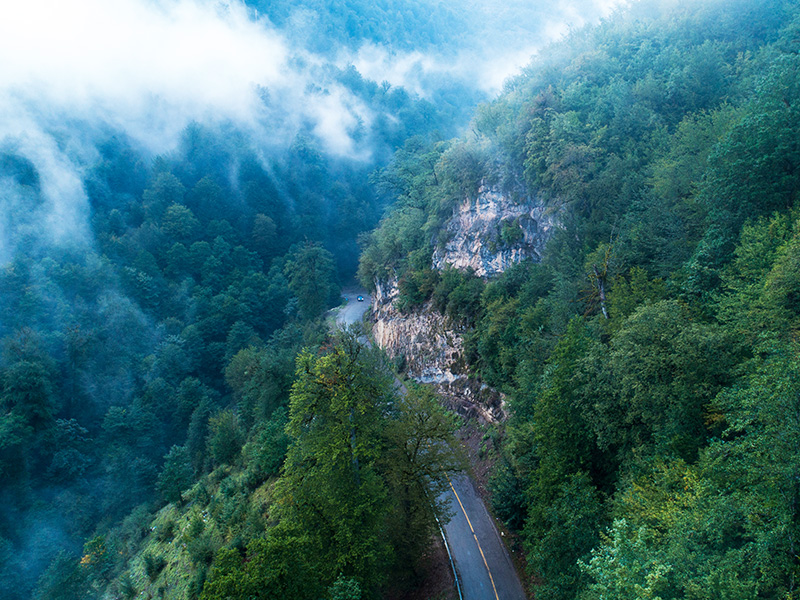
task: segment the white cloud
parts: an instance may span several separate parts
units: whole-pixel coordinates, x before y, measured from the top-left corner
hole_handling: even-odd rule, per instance
[[[240,121],[251,120],[258,106],[254,83],[265,87],[289,85],[292,75],[286,68],[288,50],[279,34],[251,20],[242,6],[180,0],[158,4],[144,0],[73,0],[28,0],[16,3],[6,10],[0,25],[0,88],[7,96],[12,95],[28,105],[57,106],[61,111],[90,115],[139,131],[166,127],[164,116],[184,121],[217,115]],[[152,121],[154,106],[165,113]]]
[[[81,184],[82,170],[94,160],[90,132],[108,126],[119,128],[155,154],[170,151],[188,122],[234,122],[250,130],[263,144],[286,144],[303,125],[309,126],[330,153],[364,159],[369,151],[353,140],[353,132],[369,125],[374,115],[344,88],[325,79],[326,58],[290,46],[289,38],[236,0],[22,0],[4,5],[0,28],[0,144],[12,143],[39,168],[47,202],[42,222],[56,241],[85,235],[88,215],[86,195]],[[577,0],[531,4],[529,0],[512,0],[494,4],[467,0],[465,7],[487,22],[476,30],[475,45],[450,55],[416,52],[401,53],[369,43],[356,52],[343,52],[338,65],[355,64],[365,77],[405,87],[425,97],[436,77],[454,77],[491,92],[499,90],[503,80],[528,62],[531,53],[571,23],[606,13],[622,0]],[[548,18],[525,29],[515,11],[526,11],[527,19],[543,13]],[[301,9],[293,23],[310,19]],[[461,0],[450,0],[455,10],[464,10]],[[0,226],[9,226],[0,214]]]
[[[329,92],[310,86],[319,61],[310,56],[298,67],[284,38],[264,19],[256,21],[252,12],[238,2],[222,3],[203,0],[27,0],[4,7],[0,28],[0,140],[27,158],[39,169],[45,205],[39,208],[42,239],[58,242],[84,238],[88,230],[88,202],[82,184],[82,171],[96,159],[90,133],[110,125],[121,130],[155,154],[172,150],[189,121],[238,123],[267,144],[286,144],[303,123],[309,124],[331,153],[360,156],[348,134],[359,119],[369,118],[365,107],[349,99],[343,88]],[[0,206],[0,227],[6,247],[13,232],[12,202],[17,196],[9,190]],[[269,106],[264,103],[265,90],[270,99]]]
[[[506,0],[502,3],[473,0],[458,3],[457,9],[475,12],[476,29],[471,35],[471,41],[454,54],[423,53],[419,51],[403,52],[370,43],[365,44],[354,54],[343,54],[339,64],[351,63],[366,77],[379,82],[385,80],[395,86],[402,86],[424,97],[432,91],[427,87],[432,77],[444,75],[469,82],[477,88],[491,95],[499,93],[505,81],[526,66],[538,50],[563,36],[572,28],[577,28],[609,15],[615,9],[627,3],[631,0],[567,0],[533,3],[528,0]]]

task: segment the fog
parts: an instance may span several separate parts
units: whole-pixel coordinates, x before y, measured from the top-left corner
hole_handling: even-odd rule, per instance
[[[357,141],[354,131],[369,129],[376,116],[370,107],[330,76],[330,69],[354,65],[365,79],[401,86],[426,99],[444,85],[469,85],[489,96],[500,89],[504,79],[524,65],[538,48],[573,28],[608,14],[620,0],[580,0],[553,2],[454,3],[448,7],[460,12],[469,26],[441,49],[421,44],[422,50],[407,51],[366,40],[357,47],[342,45],[332,53],[313,52],[301,44],[317,35],[325,17],[298,6],[281,32],[256,10],[238,2],[215,2],[199,0],[78,0],[68,3],[51,0],[32,0],[7,6],[0,28],[0,141],[32,162],[41,177],[41,192],[47,202],[28,215],[27,227],[45,229],[45,241],[59,243],[87,238],[86,196],[81,185],[81,172],[96,159],[91,133],[100,130],[120,130],[154,156],[172,150],[188,123],[231,124],[248,132],[261,149],[287,146],[301,128],[315,136],[326,153],[355,160],[371,160],[374,151],[368,140]],[[0,200],[0,261],[10,259],[12,238],[18,238],[27,226],[8,217],[18,213],[25,193],[7,184]]]
[[[79,0],[67,3],[44,0],[34,0],[10,6],[0,26],[0,95],[5,114],[18,123],[20,113],[39,111],[39,118],[56,117],[52,110],[75,117],[101,121],[123,129],[155,151],[167,150],[188,121],[228,120],[267,132],[295,127],[304,120],[310,120],[329,151],[348,155],[356,152],[347,135],[355,118],[370,119],[365,107],[352,100],[345,91],[320,80],[320,68],[332,59],[290,45],[297,24],[287,35],[277,30],[261,15],[242,4],[230,2],[123,0]],[[523,8],[526,3],[466,4],[477,21],[474,31],[466,31],[460,44],[473,44],[440,55],[435,49],[409,53],[399,52],[390,46],[367,43],[354,51],[343,48],[332,61],[340,67],[353,62],[365,77],[407,87],[423,95],[431,90],[420,81],[443,72],[472,82],[481,89],[496,93],[504,79],[525,63],[535,49],[571,28],[608,13],[618,1],[540,3],[535,10]],[[284,108],[290,123],[270,123],[271,108]],[[18,134],[19,124],[3,123],[2,136]],[[269,102],[264,103],[263,89],[269,92]],[[536,22],[524,24],[526,16]]]
[[[308,212],[318,213],[306,223],[317,234],[341,197],[355,207],[344,242],[335,247],[357,252],[357,228],[373,227],[378,217],[360,215],[358,201],[372,197],[366,181],[327,195],[315,188],[290,199],[270,160],[290,153],[300,136],[326,159],[357,165],[364,179],[404,141],[384,132],[405,117],[394,109],[425,98],[435,109],[443,96],[454,105],[441,112],[442,137],[464,129],[476,101],[490,99],[538,50],[573,29],[607,16],[624,0],[465,2],[450,0],[430,4],[458,16],[458,22],[435,21],[443,27],[435,42],[424,32],[407,29],[395,43],[389,22],[370,39],[354,39],[327,23],[344,23],[343,14],[327,15],[287,2],[289,14],[276,25],[253,3],[194,0],[27,0],[6,6],[0,25],[0,267],[9,286],[0,293],[0,339],[24,327],[35,331],[42,354],[53,353],[61,366],[56,378],[64,405],[53,407],[54,416],[74,417],[99,437],[108,407],[136,407],[158,366],[159,342],[170,336],[181,341],[162,353],[175,363],[196,361],[187,339],[206,352],[205,338],[185,332],[197,323],[186,315],[192,290],[185,279],[168,292],[158,273],[168,261],[164,232],[143,226],[122,243],[118,240],[146,220],[142,189],[157,179],[156,159],[179,151],[190,123],[214,132],[234,132],[230,146],[242,146],[262,163],[263,173],[251,176],[247,190],[238,189],[237,165],[215,165],[214,174],[230,173],[226,189],[255,200],[260,213],[278,196],[292,209],[275,209],[273,219],[262,219],[262,236],[269,243],[250,252],[269,272],[270,246],[282,247],[268,236],[291,229],[303,230]],[[20,573],[22,597],[59,547],[80,548],[81,532],[66,516],[62,523],[46,502],[64,490],[96,500],[97,473],[108,466],[99,441],[82,485],[83,469],[61,488],[42,491],[43,507],[28,508],[27,483],[0,489],[0,557],[8,557],[6,574],[25,564],[31,573]],[[137,190],[115,190],[101,212],[105,241],[97,232],[90,177],[106,158],[102,146],[110,139],[124,148],[113,155],[144,164]],[[313,180],[316,166],[303,155],[282,172],[293,169]],[[127,483],[127,464],[102,480],[113,491]],[[144,473],[155,473],[165,452],[153,441]],[[232,323],[222,323],[212,358],[220,362]],[[226,225],[251,242],[254,228],[232,215]],[[278,325],[286,320],[291,304],[276,291],[274,309]],[[230,217],[196,201],[206,224]],[[222,388],[220,363],[206,364],[211,386]],[[176,300],[175,314],[154,318],[170,293]],[[198,254],[192,258],[207,272],[213,258]],[[51,455],[44,451],[33,468],[47,469]],[[388,91],[406,90],[413,100],[403,105],[404,92],[387,101]],[[233,154],[217,148],[207,154],[215,159]],[[101,518],[98,508],[86,511],[88,521]],[[344,77],[355,67],[362,82]],[[271,287],[279,287],[282,274],[279,266]],[[119,224],[109,223],[117,201]],[[52,545],[44,549],[40,538],[44,530]],[[152,480],[139,491],[152,494]],[[0,377],[8,361],[0,356]],[[416,121],[401,132],[413,134]],[[119,256],[103,255],[110,246]]]

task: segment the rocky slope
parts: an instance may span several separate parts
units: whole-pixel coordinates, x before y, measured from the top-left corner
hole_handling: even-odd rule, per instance
[[[408,313],[402,313],[392,304],[399,292],[395,280],[378,285],[372,301],[373,337],[376,343],[385,350],[390,358],[397,361],[408,376],[420,382],[434,384],[439,390],[446,403],[453,409],[467,417],[473,417],[486,422],[496,422],[505,419],[503,399],[500,394],[468,376],[463,353],[463,327],[437,311],[428,303]]]
[[[418,381],[435,384],[449,404],[460,413],[492,422],[505,418],[502,395],[468,377],[463,351],[463,326],[435,310],[429,302],[409,312],[401,313],[393,304],[399,293],[396,280],[377,282],[372,304],[374,326],[372,332],[376,343],[386,351],[390,358],[397,360],[408,375]],[[453,215],[443,226],[450,236],[445,245],[436,249],[433,256],[433,268],[442,269],[448,264],[460,269],[472,268],[477,275],[487,278],[500,273],[521,260],[538,260],[550,233],[557,224],[557,214],[529,196],[504,193],[493,187],[482,185],[477,200],[463,202],[454,209]]]
[[[514,264],[528,259],[539,260],[544,246],[552,230],[557,224],[557,212],[539,200],[519,191],[505,192],[485,184],[480,187],[476,200],[467,199],[454,208],[452,217],[445,223],[444,228],[448,235],[448,242],[436,249],[433,256],[433,267],[442,270],[447,263],[459,269],[472,268],[479,277],[489,277],[501,273]]]

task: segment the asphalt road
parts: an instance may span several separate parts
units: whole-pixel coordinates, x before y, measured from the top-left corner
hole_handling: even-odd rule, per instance
[[[340,326],[345,326],[361,321],[365,312],[370,308],[371,302],[371,297],[364,289],[358,288],[346,288],[342,290],[342,295],[347,299],[347,303],[335,309],[336,313],[336,323]],[[361,303],[356,300],[360,294],[364,299]]]
[[[444,528],[457,573],[463,600],[524,600],[526,596],[508,553],[499,533],[481,498],[476,492],[474,484],[464,473],[452,478],[450,489],[440,497],[448,502],[453,516]],[[362,288],[349,288],[342,291],[347,300],[346,304],[336,309],[336,321],[339,326],[345,326],[362,320],[364,314],[370,307],[371,298]],[[356,301],[359,294],[365,298],[363,302]]]
[[[451,489],[440,497],[447,500],[454,515],[445,526],[445,531],[461,585],[462,596],[466,600],[524,600],[526,596],[506,548],[493,521],[480,497],[476,492],[473,481],[464,474],[451,479]]]

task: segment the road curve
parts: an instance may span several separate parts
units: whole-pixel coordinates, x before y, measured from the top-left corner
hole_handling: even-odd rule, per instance
[[[492,518],[489,514],[472,481],[464,473],[452,478],[450,487],[440,498],[448,503],[452,517],[444,528],[460,584],[463,600],[525,600],[526,596],[510,557]],[[361,321],[371,302],[371,298],[364,289],[348,288],[342,292],[348,302],[335,310],[337,326],[345,326]],[[363,296],[364,302],[356,301],[359,295]]]
[[[332,310],[334,311],[337,326],[345,327],[354,323],[362,321],[364,313],[370,308],[371,302],[371,297],[366,290],[355,287],[349,287],[342,290],[343,299],[346,299],[346,303]],[[360,302],[356,299],[361,296],[364,300]]]

